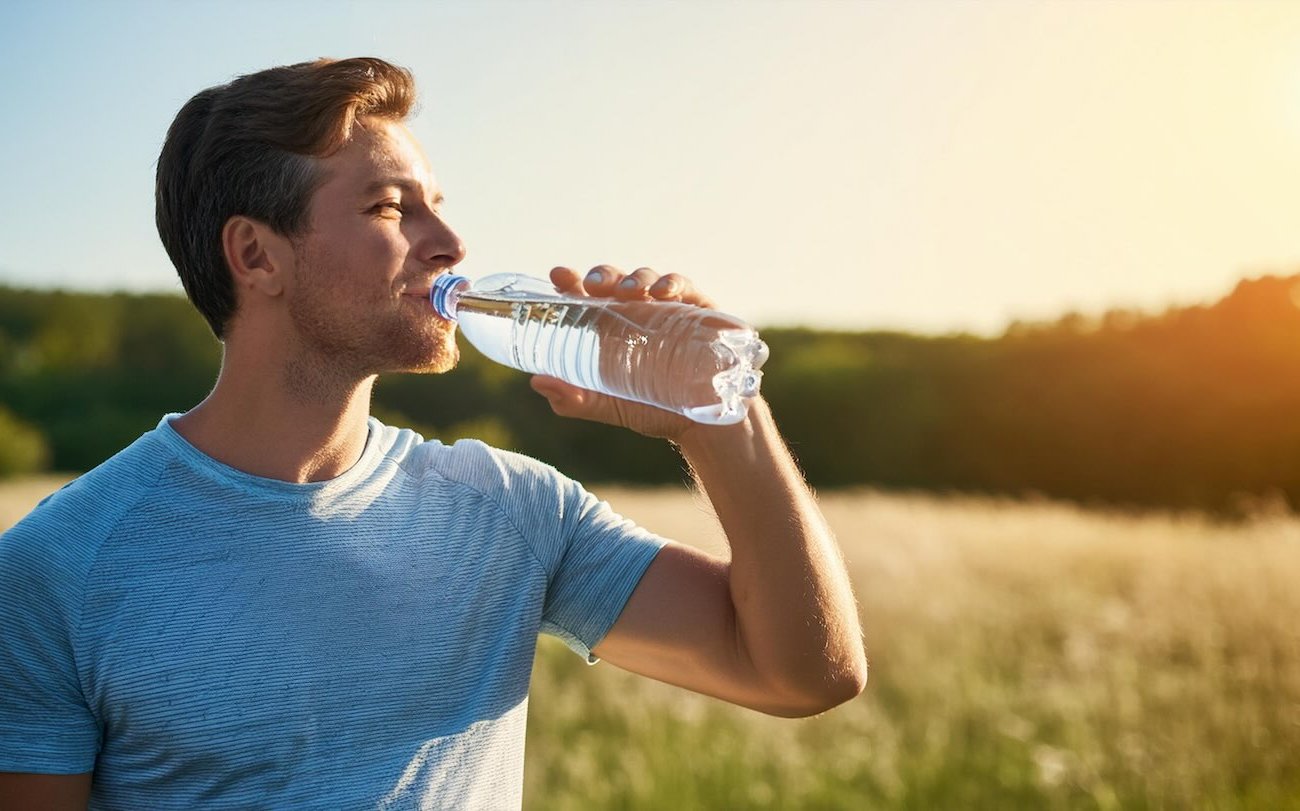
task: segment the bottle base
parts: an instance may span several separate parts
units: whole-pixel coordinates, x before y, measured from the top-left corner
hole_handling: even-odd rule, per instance
[[[747,402],[741,401],[738,406],[719,403],[696,407],[683,409],[682,413],[694,422],[715,425],[732,425],[740,422],[747,416],[748,408]]]

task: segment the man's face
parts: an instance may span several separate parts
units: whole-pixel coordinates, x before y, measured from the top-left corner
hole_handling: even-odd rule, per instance
[[[294,240],[295,267],[287,289],[289,312],[302,341],[344,371],[367,374],[396,371],[442,372],[453,368],[458,358],[453,324],[436,317],[427,297],[433,278],[464,259],[464,246],[439,215],[442,196],[425,155],[407,128],[399,122],[370,118],[358,121],[351,140],[342,150],[320,161],[325,178],[310,200],[309,232]]]

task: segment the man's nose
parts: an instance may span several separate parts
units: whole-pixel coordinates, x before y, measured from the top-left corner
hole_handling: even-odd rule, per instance
[[[466,247],[459,237],[441,217],[435,214],[432,218],[421,251],[422,257],[430,264],[440,267],[450,267],[462,261],[466,254]]]

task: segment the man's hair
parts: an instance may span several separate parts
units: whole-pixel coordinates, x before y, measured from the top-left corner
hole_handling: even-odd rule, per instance
[[[339,60],[324,59],[263,70],[199,92],[180,109],[168,132],[157,164],[155,214],[160,236],[190,298],[220,340],[237,305],[233,281],[223,253],[221,231],[231,216],[243,215],[264,223],[280,234],[295,238],[307,230],[310,198],[324,177],[315,159],[326,157],[347,144],[357,118],[372,115],[401,121],[408,116],[416,95],[410,71],[374,57]]]

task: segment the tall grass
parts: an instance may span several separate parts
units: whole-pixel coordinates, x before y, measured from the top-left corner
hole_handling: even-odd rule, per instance
[[[645,681],[605,666],[589,668],[555,644],[543,644],[535,668],[525,794],[529,809],[609,808],[1300,808],[1300,520],[1264,515],[1245,525],[1221,525],[1196,516],[1117,514],[1044,503],[863,494],[825,495],[822,504],[845,550],[866,625],[872,677],[864,696],[819,718],[802,721],[772,719]],[[691,497],[675,492],[609,491],[602,494],[630,517],[680,539],[717,549],[717,530]]]
[[[872,676],[865,695],[819,718],[792,721],[769,718],[624,673],[604,664],[590,668],[553,640],[543,638],[533,674],[524,803],[528,809],[1192,808],[1300,809],[1300,518],[1268,513],[1244,524],[1221,524],[1193,515],[1129,515],[1044,503],[857,493],[824,495],[822,504],[845,550],[867,631]],[[620,511],[662,534],[715,550],[722,549],[717,529],[699,499],[678,490],[600,490]],[[58,480],[0,486],[0,527],[7,526]]]

